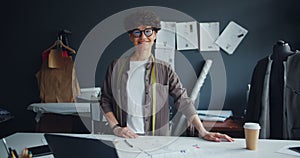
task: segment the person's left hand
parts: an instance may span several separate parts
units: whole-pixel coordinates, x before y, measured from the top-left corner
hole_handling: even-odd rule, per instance
[[[224,140],[227,141],[232,142],[235,140],[229,136],[228,135],[215,132],[209,132],[202,137],[202,138],[206,140],[211,141],[220,142]]]

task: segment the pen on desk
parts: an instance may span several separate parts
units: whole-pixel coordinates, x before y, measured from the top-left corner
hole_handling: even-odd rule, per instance
[[[133,148],[133,145],[129,143],[125,138],[124,141],[128,146],[131,146],[129,147]]]
[[[139,147],[137,147],[139,150],[145,153],[149,156],[152,157],[152,155],[146,151]],[[124,141],[126,144],[132,148],[133,148],[133,145],[129,143],[125,138]]]

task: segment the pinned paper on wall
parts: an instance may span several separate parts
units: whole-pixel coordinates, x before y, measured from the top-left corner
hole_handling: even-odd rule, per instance
[[[176,22],[167,22],[161,21],[161,30],[158,31],[157,35],[156,44],[156,48],[162,48],[175,49],[175,40],[176,26]]]
[[[174,71],[175,69],[175,49],[161,48],[156,48],[155,51],[155,56],[156,58],[166,62],[170,64],[172,67]]]
[[[219,35],[219,22],[209,22],[207,23],[199,23],[199,27],[200,29],[199,34],[200,40],[199,38],[199,43],[200,51],[219,51],[219,47],[215,42],[217,39]]]
[[[177,50],[185,50],[198,49],[198,33],[197,24],[199,24],[195,21],[191,22],[186,22],[176,23],[176,32],[177,46]]]
[[[236,23],[232,21],[229,22],[229,23],[221,34],[217,39],[215,43],[218,45],[225,51],[229,54],[233,54],[233,53],[248,32],[246,29]]]

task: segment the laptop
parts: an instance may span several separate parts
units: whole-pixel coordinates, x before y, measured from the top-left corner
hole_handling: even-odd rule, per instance
[[[113,142],[111,141],[105,140],[101,140],[89,138],[85,138],[69,136],[64,135],[48,134],[47,133],[43,135],[46,139],[48,143],[49,147],[53,154],[55,158],[70,158],[68,157],[77,158],[99,158],[103,157],[108,158],[118,158],[117,152]]]

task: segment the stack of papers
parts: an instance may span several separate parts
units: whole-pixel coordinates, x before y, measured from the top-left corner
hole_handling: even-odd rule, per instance
[[[233,115],[232,111],[230,110],[197,110],[199,116],[201,120],[206,121],[218,121],[223,122],[228,118]]]

